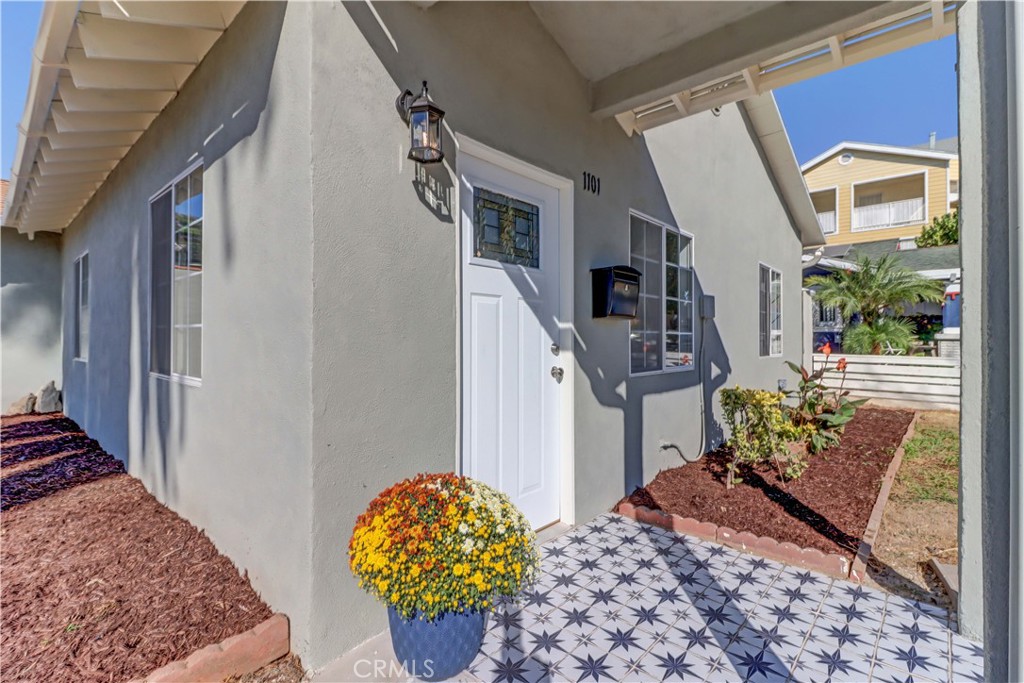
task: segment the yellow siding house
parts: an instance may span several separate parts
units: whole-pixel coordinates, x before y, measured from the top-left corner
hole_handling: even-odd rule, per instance
[[[959,196],[959,164],[956,138],[948,138],[916,147],[901,147],[855,142],[842,142],[801,166],[806,184],[828,244],[850,244],[919,236],[922,228],[934,218],[957,208]]]

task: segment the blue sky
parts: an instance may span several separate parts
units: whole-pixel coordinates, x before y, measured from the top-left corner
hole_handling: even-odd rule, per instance
[[[778,90],[775,94],[798,161],[802,163],[842,140],[908,145],[926,142],[930,132],[935,131],[940,139],[957,134],[956,72],[956,44],[954,35]],[[0,7],[2,58],[2,110],[0,114],[0,141],[2,145],[0,172],[5,177],[9,174],[17,138],[17,128],[24,106],[33,46],[39,22],[42,3],[4,0]]]
[[[798,161],[803,163],[843,140],[899,145],[911,145],[927,142],[930,131],[936,132],[939,139],[957,135],[957,117],[956,36],[952,36],[843,69],[778,90],[775,95]]]
[[[2,86],[2,106],[0,110],[0,146],[2,150],[0,157],[0,173],[5,179],[9,176],[17,141],[17,128],[24,108],[30,71],[32,50],[37,33],[42,6],[41,2],[15,2],[4,0],[0,5],[0,45],[2,49],[0,56],[0,82]]]

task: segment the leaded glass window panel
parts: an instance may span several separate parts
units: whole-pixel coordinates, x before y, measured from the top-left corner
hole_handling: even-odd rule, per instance
[[[482,188],[474,188],[474,256],[532,268],[540,268],[540,226],[539,207],[524,201]]]

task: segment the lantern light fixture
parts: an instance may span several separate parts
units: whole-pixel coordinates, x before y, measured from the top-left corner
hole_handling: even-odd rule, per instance
[[[411,145],[408,158],[423,164],[437,163],[443,160],[444,156],[442,149],[442,123],[445,112],[431,102],[428,94],[427,81],[423,81],[421,93],[416,97],[409,89],[399,95],[396,101],[396,107],[405,122],[409,124],[411,135]]]

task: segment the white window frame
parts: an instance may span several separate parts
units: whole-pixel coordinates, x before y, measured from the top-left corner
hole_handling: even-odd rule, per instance
[[[833,185],[819,188],[807,191],[810,195],[832,191],[833,195],[833,211],[835,215],[835,229],[831,231],[826,231],[822,228],[822,233],[827,236],[835,235],[840,232],[840,218],[839,195],[839,185]]]
[[[202,377],[205,373],[205,353],[201,346],[200,357],[200,377],[196,377],[174,372],[174,350],[173,339],[175,326],[173,322],[174,300],[173,274],[174,260],[174,252],[172,248],[168,255],[172,270],[172,285],[170,295],[170,308],[172,317],[170,327],[171,340],[169,340],[170,350],[170,366],[172,370],[169,374],[157,372],[149,369],[150,377],[176,382],[187,386],[198,387],[202,385]],[[202,214],[204,243],[206,238],[205,185],[205,168],[203,159],[199,158],[149,197],[147,204],[150,240],[153,232],[151,205],[155,200],[167,192],[171,192],[171,202],[172,212],[175,205],[174,200],[174,189],[177,183],[188,176],[201,166],[204,170],[204,185]],[[152,342],[153,329],[152,324],[153,309],[151,300],[148,306],[148,318],[147,322],[150,353],[153,347]],[[205,285],[200,299],[205,318]],[[205,332],[204,325],[200,323],[189,327],[197,327]],[[172,219],[172,244],[175,227]],[[152,273],[149,280],[152,287]],[[205,347],[205,333],[202,344]]]
[[[627,334],[626,354],[630,377],[638,377],[671,373],[690,372],[696,368],[698,361],[697,330],[697,292],[695,238],[693,234],[637,210],[629,209],[627,217],[627,226],[631,226],[629,220],[633,216],[661,227],[662,240],[661,257],[660,327],[661,345],[661,366],[658,370],[633,371],[630,338]],[[691,307],[692,324],[690,333],[693,340],[692,363],[687,366],[665,367],[667,333],[665,327],[665,318],[667,310],[667,284],[666,231],[671,231],[690,240],[690,270],[693,276],[693,287]],[[627,259],[631,260],[632,255],[631,242],[631,230],[627,230]]]
[[[867,232],[885,230],[902,230],[920,225],[927,225],[929,221],[929,185],[928,168],[924,170],[886,176],[850,183],[850,205],[849,212],[851,232]],[[911,223],[895,226],[878,226],[863,228],[854,228],[855,222],[854,216],[856,207],[856,190],[857,186],[890,180],[907,178],[914,176],[923,176],[923,186],[924,190],[923,201],[923,210],[924,220],[918,223]]]
[[[82,330],[82,320],[81,316],[82,306],[82,272],[81,265],[84,259],[88,264],[90,260],[88,249],[77,257],[74,262],[74,269],[75,277],[74,290],[75,306],[74,310],[73,345],[74,361],[87,362],[89,354],[89,343],[91,336],[87,334],[86,344],[82,344],[81,334]],[[91,278],[91,262],[85,278],[87,293],[87,305],[90,310],[89,320],[85,322],[87,329],[91,323],[91,303],[92,299]]]
[[[760,358],[777,358],[784,356],[784,326],[785,322],[784,307],[784,283],[782,271],[764,262],[758,262],[758,316],[758,354]],[[761,322],[760,311],[761,300],[760,281],[762,267],[769,272],[769,285],[766,293],[768,298],[766,305],[768,316],[768,354],[761,353],[760,342],[760,326]],[[771,287],[773,275],[777,275],[779,283],[779,330],[772,329],[771,312]],[[772,342],[776,335],[779,340],[779,349],[778,353],[772,353]]]

